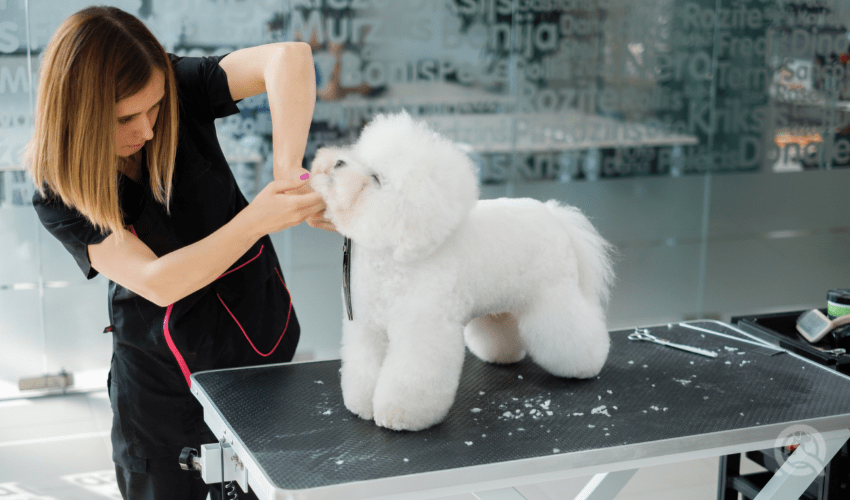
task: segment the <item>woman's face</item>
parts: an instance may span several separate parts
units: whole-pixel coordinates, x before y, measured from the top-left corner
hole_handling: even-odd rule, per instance
[[[117,102],[116,141],[116,148],[119,156],[125,157],[134,154],[140,150],[145,143],[153,138],[153,130],[162,101],[165,95],[165,78],[163,72],[159,70],[155,70],[150,80],[142,90],[131,96]]]

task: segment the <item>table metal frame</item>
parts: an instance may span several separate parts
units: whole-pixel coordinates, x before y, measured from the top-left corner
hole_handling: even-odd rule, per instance
[[[780,435],[792,425],[805,425],[814,429],[823,440],[825,459],[807,457],[805,448],[801,445],[775,474],[755,500],[797,500],[850,437],[850,414],[718,432],[541,457],[350,483],[345,485],[345,498],[355,498],[419,500],[439,498],[460,493],[471,493],[481,500],[521,500],[525,498],[513,487],[556,480],[593,475],[592,479],[575,500],[599,500],[615,498],[639,468],[648,467],[774,448]],[[300,490],[282,490],[277,488],[236,435],[198,382],[194,379],[191,391],[204,407],[205,421],[215,435],[231,446],[238,459],[225,467],[236,467],[240,461],[244,466],[248,484],[260,500],[327,500],[340,498],[340,485]],[[785,352],[817,369],[826,370],[846,380],[850,378],[790,352]],[[724,323],[719,323],[766,346],[764,341]],[[810,465],[804,468],[798,467],[801,462]]]

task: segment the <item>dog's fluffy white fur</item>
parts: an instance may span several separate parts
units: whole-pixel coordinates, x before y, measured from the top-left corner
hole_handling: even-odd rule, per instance
[[[464,342],[477,357],[492,363],[514,363],[528,354],[535,363],[556,376],[586,378],[598,375],[610,350],[604,311],[613,277],[609,256],[611,247],[578,209],[551,201],[544,203],[530,199],[480,200],[474,163],[455,145],[405,113],[375,116],[353,146],[320,148],[312,165],[311,185],[327,202],[326,214],[340,233],[352,239],[351,286],[353,321],[343,318],[341,385],[346,408],[364,419],[374,419],[377,425],[398,430],[421,430],[442,421],[451,407],[459,382],[464,356]]]

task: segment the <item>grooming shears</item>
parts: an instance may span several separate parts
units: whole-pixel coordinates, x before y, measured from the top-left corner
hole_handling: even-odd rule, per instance
[[[636,328],[634,333],[631,333],[628,337],[629,340],[633,340],[647,341],[670,347],[705,356],[712,358],[715,358],[719,355],[715,352],[695,347],[675,343],[655,337],[654,335],[650,334],[648,329],[638,329]]]

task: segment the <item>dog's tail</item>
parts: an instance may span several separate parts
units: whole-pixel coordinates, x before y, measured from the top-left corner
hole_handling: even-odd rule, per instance
[[[555,200],[549,200],[545,204],[562,223],[570,237],[578,260],[579,283],[581,288],[587,296],[597,298],[604,307],[607,305],[614,280],[612,257],[615,247],[602,237],[584,214],[576,207],[561,204]]]

